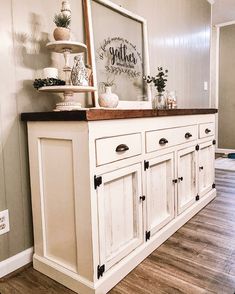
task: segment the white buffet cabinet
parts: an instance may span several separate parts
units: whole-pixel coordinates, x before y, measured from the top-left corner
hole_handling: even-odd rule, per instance
[[[35,251],[33,259],[34,268],[54,279],[80,294],[97,293],[102,294],[106,293],[131,271],[136,266],[216,196],[214,181],[214,151],[215,115],[211,114],[174,116],[88,121],[28,121],[28,134],[32,199],[35,245]]]

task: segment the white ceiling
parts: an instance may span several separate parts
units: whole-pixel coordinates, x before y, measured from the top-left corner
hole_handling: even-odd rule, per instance
[[[212,12],[213,24],[218,24],[233,21],[235,21],[235,0],[215,0],[213,5],[212,8]]]

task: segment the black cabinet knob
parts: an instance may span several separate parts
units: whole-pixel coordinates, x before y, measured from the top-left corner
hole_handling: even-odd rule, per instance
[[[200,165],[199,170],[203,170],[204,168],[205,167],[201,166]]]
[[[208,134],[212,131],[211,130],[207,128],[206,130],[205,128],[205,133]]]
[[[161,138],[159,141],[160,146],[161,145],[164,145],[168,143],[168,140],[164,138]]]
[[[183,177],[179,177],[178,179],[179,181],[183,181]]]
[[[185,138],[188,139],[192,137],[192,134],[188,132],[185,134]]]
[[[116,152],[124,152],[129,150],[129,147],[128,146],[124,144],[121,144],[116,147]]]

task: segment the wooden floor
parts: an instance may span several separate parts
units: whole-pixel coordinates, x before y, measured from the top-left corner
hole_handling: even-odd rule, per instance
[[[156,250],[113,289],[108,294],[142,294],[183,293],[187,294],[202,293],[235,294],[235,172],[216,171],[217,198],[188,222],[161,246]],[[0,294],[28,294],[61,293],[70,294],[74,293],[43,275],[37,272],[30,267],[0,282]]]

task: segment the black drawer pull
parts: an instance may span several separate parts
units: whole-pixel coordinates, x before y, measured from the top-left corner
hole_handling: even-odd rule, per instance
[[[188,132],[185,134],[185,138],[188,139],[192,137],[192,134]]]
[[[204,168],[205,167],[201,166],[200,165],[199,170],[203,170]]]
[[[183,181],[183,177],[179,177],[178,179],[179,181]]]
[[[168,143],[168,140],[164,138],[161,138],[159,141],[160,146],[161,145],[164,145]]]
[[[116,147],[116,152],[124,152],[129,150],[129,147],[128,146],[124,144],[121,144]]]
[[[205,128],[205,133],[208,134],[212,131],[211,130],[207,128],[206,130]]]

